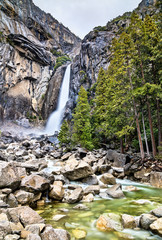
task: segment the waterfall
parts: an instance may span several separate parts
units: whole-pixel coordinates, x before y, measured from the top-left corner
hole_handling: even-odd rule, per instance
[[[63,80],[61,88],[59,95],[57,107],[55,111],[50,115],[46,125],[45,132],[47,134],[53,135],[55,132],[60,130],[61,123],[64,112],[65,107],[67,102],[69,98],[69,92],[70,78],[70,74],[71,64],[67,66]]]

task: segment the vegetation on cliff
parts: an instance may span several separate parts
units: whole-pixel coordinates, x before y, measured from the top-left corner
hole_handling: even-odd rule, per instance
[[[88,103],[86,91],[81,88],[74,116],[73,135],[77,137],[72,139],[76,144],[79,143],[86,148],[85,142],[82,140],[87,140],[85,136],[89,136],[88,141],[88,145],[97,147],[102,143],[107,143],[112,140],[120,143],[122,153],[125,145],[129,143],[132,138],[134,147],[138,148],[138,143],[141,154],[142,160],[145,156],[145,149],[149,157],[149,149],[151,149],[155,158],[157,151],[157,146],[161,146],[162,142],[161,121],[161,117],[160,107],[162,95],[161,86],[161,72],[160,68],[161,62],[161,30],[158,17],[154,18],[147,15],[143,21],[136,12],[132,12],[130,25],[120,35],[113,39],[111,50],[111,62],[106,72],[101,68],[99,73],[97,82],[93,89],[95,96],[90,106]],[[81,101],[87,101],[82,106]],[[83,128],[82,123],[87,121]],[[85,107],[86,113],[83,112]],[[82,134],[85,135],[82,139]]]

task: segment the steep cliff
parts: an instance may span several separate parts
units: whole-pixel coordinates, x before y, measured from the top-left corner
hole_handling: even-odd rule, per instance
[[[92,87],[95,82],[96,82],[99,70],[102,66],[106,70],[109,64],[111,54],[110,50],[111,44],[112,39],[122,32],[122,30],[129,26],[130,20],[131,12],[128,12],[123,15],[116,18],[109,22],[108,22],[106,26],[100,26],[93,29],[83,40],[81,45],[81,49],[79,55],[75,59],[72,65],[71,84],[71,102],[70,102],[73,107],[75,106],[75,102],[76,96],[81,84],[88,90]],[[137,11],[143,18],[147,14],[151,15],[158,11],[155,6],[156,0],[143,0],[135,11]]]
[[[57,98],[64,73],[65,67],[60,67],[56,70],[54,67],[58,56],[68,55],[71,59],[75,55],[77,50],[80,46],[80,39],[77,37],[50,15],[45,13],[33,4],[32,0],[1,0],[0,5],[0,97],[1,109],[3,109],[3,117],[7,119],[16,119],[25,115],[29,117],[34,114],[41,117],[47,118],[50,113],[56,106]],[[58,72],[61,74],[57,80]]]

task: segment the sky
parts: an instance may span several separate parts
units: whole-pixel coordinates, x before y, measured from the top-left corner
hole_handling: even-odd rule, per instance
[[[89,33],[94,27],[99,26],[104,26],[110,20],[128,11],[131,11],[137,7],[141,0],[32,0],[35,4],[47,13],[51,13],[51,15],[65,26],[69,28],[73,33],[83,39],[85,35]]]

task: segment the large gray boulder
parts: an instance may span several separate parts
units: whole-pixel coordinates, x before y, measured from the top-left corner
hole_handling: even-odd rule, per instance
[[[20,175],[19,177],[18,169],[15,163],[13,162],[11,162],[7,163],[9,162],[0,161],[0,188],[4,188],[8,187],[12,189],[13,190],[17,189],[19,187],[21,180]]]
[[[148,230],[150,226],[153,222],[157,220],[157,217],[154,216],[150,214],[142,214],[140,218],[140,226],[144,229]]]
[[[20,203],[22,205],[31,203],[34,197],[34,194],[29,192],[27,192],[23,190],[19,190],[14,193],[14,194],[19,204]]]
[[[121,184],[117,184],[113,186],[107,190],[106,191],[106,192],[110,197],[115,198],[124,198],[125,196],[121,188]]]
[[[70,192],[72,191],[66,193],[64,197],[63,202],[71,203],[75,203],[80,201],[82,199],[83,195],[83,189],[81,187],[77,187],[74,191]]]
[[[30,192],[41,192],[47,190],[49,187],[49,181],[45,178],[35,174],[31,174],[33,175],[27,176],[26,177],[22,179],[21,186],[22,189]]]
[[[162,218],[160,218],[155,221],[150,225],[150,229],[154,232],[160,235],[161,237],[162,235]]]
[[[28,224],[29,225],[37,223],[44,223],[44,222],[43,218],[39,216],[39,214],[29,207],[27,206],[21,206],[23,207],[12,208],[8,209],[8,213],[9,217],[10,218],[12,222],[16,223],[21,222],[25,228]]]
[[[116,180],[114,176],[113,175],[109,173],[106,173],[102,175],[100,179],[100,181],[101,181],[105,184],[113,185],[116,184]]]
[[[93,171],[90,165],[87,163],[81,160],[79,161],[75,160],[77,159],[72,159],[67,161],[65,166],[63,170],[63,174],[69,179],[72,180],[76,180],[80,179],[93,175]]]
[[[125,165],[126,161],[126,155],[124,154],[118,153],[117,151],[113,150],[109,149],[111,150],[108,150],[107,154],[107,158],[109,161],[113,161],[113,166],[116,167],[123,167]]]
[[[63,183],[60,181],[55,181],[53,185],[51,186],[52,188],[50,192],[49,193],[49,197],[56,200],[62,200],[64,196],[64,192]]]
[[[47,226],[41,235],[41,239],[44,240],[61,240],[58,236],[55,231],[51,226]]]

